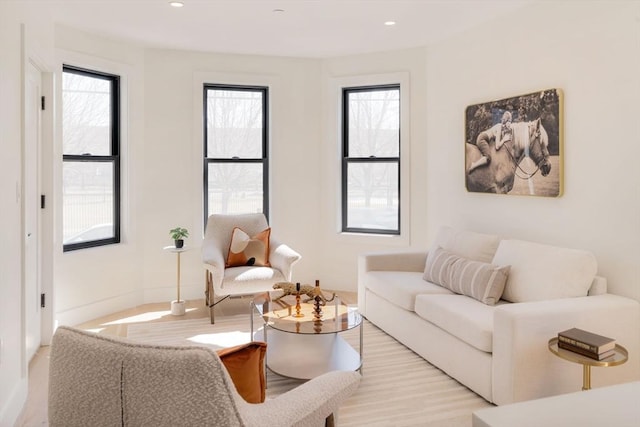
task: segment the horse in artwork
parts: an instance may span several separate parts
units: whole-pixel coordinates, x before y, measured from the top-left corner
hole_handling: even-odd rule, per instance
[[[479,167],[469,172],[470,165],[481,157],[480,151],[475,145],[466,143],[466,186],[468,191],[477,192],[485,192],[503,194],[509,193],[512,189],[516,175],[523,178],[528,179],[540,171],[543,176],[547,176],[551,170],[551,164],[549,160],[548,141],[548,135],[539,118],[533,121],[511,123],[513,136],[511,141],[505,143],[500,149],[496,149],[495,142],[489,144],[491,152],[491,162],[486,166]],[[526,156],[532,159],[537,168],[532,172],[527,172],[522,169],[520,164]]]

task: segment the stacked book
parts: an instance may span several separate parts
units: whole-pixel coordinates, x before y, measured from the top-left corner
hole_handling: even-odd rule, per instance
[[[607,337],[576,328],[574,328],[558,333],[558,347],[567,350],[598,360],[602,360],[615,354],[615,340]]]

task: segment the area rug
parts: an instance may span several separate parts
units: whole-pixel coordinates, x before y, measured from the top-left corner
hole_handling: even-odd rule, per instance
[[[391,427],[396,426],[471,427],[471,412],[492,405],[433,366],[375,326],[365,321],[364,326],[364,354],[363,377],[359,388],[353,396],[342,405],[338,414],[338,425],[343,426],[368,426]],[[217,317],[215,325],[211,325],[208,318],[128,325],[128,338],[141,342],[172,345],[201,345],[217,349],[249,341],[249,318],[245,315]],[[267,398],[273,398],[299,385],[301,381],[285,378],[268,371],[267,376]],[[357,329],[341,334],[356,350],[359,338]]]

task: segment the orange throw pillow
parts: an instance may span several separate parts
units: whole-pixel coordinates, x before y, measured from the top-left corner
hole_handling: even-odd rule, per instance
[[[229,348],[218,350],[217,353],[227,370],[239,394],[249,403],[261,403],[265,401],[266,380],[264,366],[264,360],[266,353],[267,343],[255,341]]]
[[[237,226],[233,230],[229,249],[225,267],[250,266],[270,266],[269,259],[269,251],[270,227],[251,237]]]

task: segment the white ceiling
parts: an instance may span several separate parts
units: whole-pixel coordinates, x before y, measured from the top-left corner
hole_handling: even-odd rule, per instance
[[[51,15],[55,22],[111,38],[123,39],[151,47],[201,51],[319,58],[398,49],[429,45],[472,27],[476,27],[536,0],[185,0],[182,8],[171,7],[168,0],[19,0],[24,5],[28,5]],[[384,21],[397,21],[396,26],[385,26]],[[273,12],[280,8],[284,12]]]

